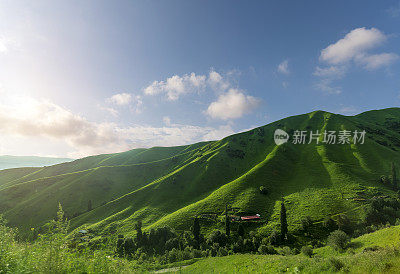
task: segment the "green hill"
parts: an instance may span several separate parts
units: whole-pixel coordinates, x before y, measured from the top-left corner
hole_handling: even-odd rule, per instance
[[[217,214],[217,218],[204,224],[203,228],[223,226],[217,219],[223,215],[226,203],[238,209],[236,214],[261,214],[262,222],[253,224],[261,234],[269,232],[278,225],[280,201],[284,197],[287,206],[289,230],[298,230],[302,217],[311,216],[317,223],[326,217],[346,213],[354,220],[361,218],[361,210],[369,200],[382,195],[397,196],[396,192],[380,183],[380,175],[390,175],[391,162],[400,164],[400,108],[392,108],[364,113],[354,116],[344,116],[321,111],[286,118],[256,129],[230,136],[218,141],[206,142],[185,146],[165,148],[136,149],[122,153],[93,156],[66,163],[40,168],[28,168],[0,171],[0,210],[13,226],[17,226],[23,231],[28,231],[30,227],[40,227],[54,217],[60,202],[71,221],[71,227],[76,228],[85,225],[99,233],[116,229],[125,234],[133,233],[133,224],[138,220],[142,221],[145,229],[167,225],[176,229],[187,229],[191,226],[193,217],[206,212]],[[315,131],[334,130],[366,131],[365,144],[360,144],[294,144],[290,142],[276,146],[273,139],[274,130],[280,128],[292,135],[295,130]],[[268,195],[261,194],[259,189],[262,185],[268,189]],[[89,200],[93,209],[88,210]]]

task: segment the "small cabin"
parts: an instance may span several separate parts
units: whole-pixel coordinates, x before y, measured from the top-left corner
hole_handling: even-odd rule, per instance
[[[241,219],[242,221],[246,221],[259,220],[261,219],[261,216],[258,214],[250,216],[242,216]]]

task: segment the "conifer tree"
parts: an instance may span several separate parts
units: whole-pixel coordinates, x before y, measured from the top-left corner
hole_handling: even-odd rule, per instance
[[[239,224],[237,231],[238,235],[242,237],[244,237],[245,232],[244,229],[243,225],[241,224]]]
[[[286,209],[284,203],[284,201],[282,201],[281,206],[280,216],[281,228],[281,240],[284,241],[287,235],[288,231],[288,226],[287,222]]]
[[[200,227],[199,218],[197,217],[195,217],[193,227],[193,231],[194,239],[196,240],[197,244],[199,244],[200,238]]]

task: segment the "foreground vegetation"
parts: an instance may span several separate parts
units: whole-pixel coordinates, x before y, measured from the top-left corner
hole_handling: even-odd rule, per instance
[[[282,202],[281,230],[279,234],[273,234],[266,238],[261,238],[253,231],[245,232],[243,226],[239,226],[237,231],[230,231],[230,221],[226,222],[225,233],[217,230],[205,236],[201,235],[198,219],[194,219],[193,230],[180,233],[168,228],[153,229],[148,233],[142,231],[140,223],[136,224],[136,237],[111,236],[100,240],[90,240],[84,231],[68,234],[69,224],[60,204],[56,219],[47,224],[48,231],[44,234],[36,234],[33,228],[31,241],[21,241],[18,237],[17,231],[6,226],[4,219],[0,216],[0,273],[102,273],[147,272],[162,269],[191,273],[206,272],[228,273],[235,272],[299,272],[314,273],[342,271],[355,273],[400,271],[400,226],[391,226],[389,220],[386,226],[381,225],[375,226],[375,232],[365,234],[350,241],[349,235],[336,227],[337,223],[329,221],[332,231],[326,240],[326,246],[318,248],[311,245],[305,245],[299,250],[299,242],[294,240],[296,235],[287,235],[284,204]],[[391,203],[396,206],[395,201],[386,200],[377,202],[380,206]],[[391,217],[380,212],[381,220]],[[374,229],[370,227],[364,231]],[[308,232],[313,231],[308,227]]]
[[[148,272],[163,268],[186,273],[210,273],[214,272],[223,273],[241,272],[242,273],[259,272],[277,273],[282,272],[297,273],[301,272],[310,273],[335,272],[339,271],[355,273],[370,273],[375,272],[396,273],[400,272],[400,226],[388,227],[357,238],[348,243],[345,250],[338,250],[331,246],[324,247],[312,250],[311,254],[307,253],[293,254],[293,250],[282,247],[275,248],[279,254],[271,255],[257,255],[257,253],[237,254],[225,256],[220,254],[215,257],[206,257],[197,261],[193,260],[184,261],[180,263],[163,265],[155,262],[129,257],[119,257],[116,251],[116,245],[111,242],[105,244],[95,249],[89,247],[77,249],[69,246],[71,242],[65,234],[66,222],[55,222],[52,230],[47,235],[41,236],[33,243],[20,242],[16,238],[16,231],[6,227],[3,220],[1,220],[0,229],[0,273],[115,273]]]

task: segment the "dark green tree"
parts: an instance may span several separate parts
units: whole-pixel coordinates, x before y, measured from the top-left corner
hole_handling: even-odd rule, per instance
[[[200,245],[200,226],[199,219],[200,218],[196,217],[194,219],[193,228],[193,232],[194,238],[196,241],[198,246],[199,243]]]
[[[244,229],[243,225],[241,224],[239,224],[237,231],[238,235],[242,237],[244,237],[245,232]]]
[[[348,234],[351,235],[353,232],[353,227],[351,222],[347,215],[343,214],[340,214],[337,219],[337,225],[339,230],[343,231]]]
[[[122,235],[118,235],[117,243],[116,247],[116,251],[118,255],[118,256],[123,257],[124,253],[124,236]]]
[[[228,237],[230,236],[230,219],[228,215],[228,207],[226,204],[225,215],[225,232]]]
[[[261,194],[266,195],[268,194],[268,189],[264,186],[260,186],[260,188],[259,189]]]
[[[328,244],[337,250],[344,250],[347,246],[349,242],[349,238],[347,234],[344,232],[340,230],[336,230],[331,233],[328,238]]]
[[[142,222],[140,220],[136,223],[135,228],[136,232],[137,231],[136,239],[137,239],[138,246],[142,246],[141,245],[143,241],[143,235],[141,227],[142,229]]]
[[[392,162],[391,165],[391,171],[392,181],[392,185],[395,187],[397,187],[397,179],[396,170],[394,162]]]
[[[93,209],[92,206],[92,202],[90,199],[88,202],[87,211],[91,211]]]
[[[281,228],[281,241],[284,241],[287,236],[288,230],[287,218],[286,213],[286,208],[284,204],[284,201],[282,201],[281,204],[280,218]]]

